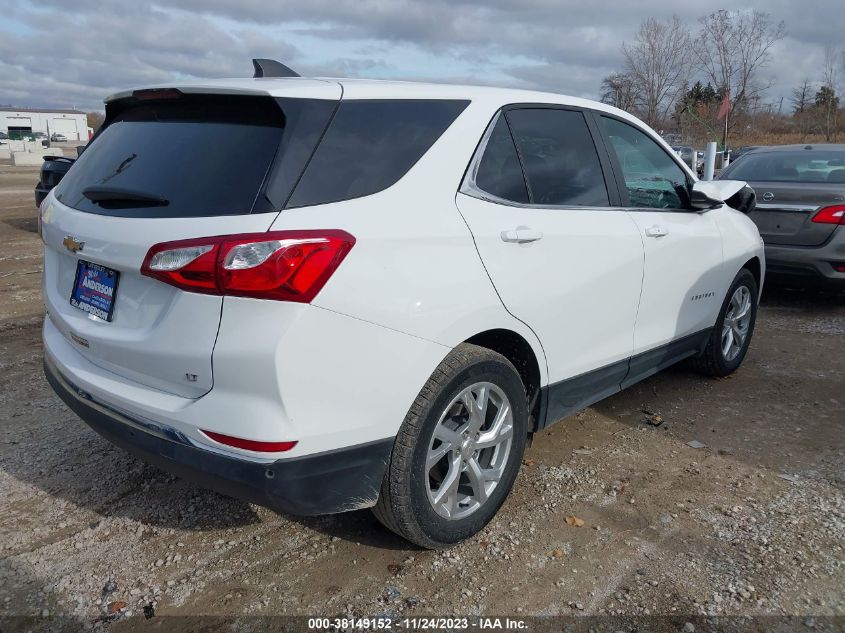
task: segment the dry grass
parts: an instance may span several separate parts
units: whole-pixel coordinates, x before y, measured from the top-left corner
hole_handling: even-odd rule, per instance
[[[734,147],[762,145],[810,144],[814,144],[827,143],[823,134],[802,134],[794,132],[787,133],[765,132],[754,132],[741,134],[736,133],[731,136],[730,146]],[[842,138],[830,142],[843,142]]]

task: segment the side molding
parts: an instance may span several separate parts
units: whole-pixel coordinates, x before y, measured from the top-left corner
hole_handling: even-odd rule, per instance
[[[703,351],[712,332],[712,328],[708,328],[664,345],[603,367],[541,388],[540,414],[537,424],[536,432],[552,424],[624,389],[678,362]]]

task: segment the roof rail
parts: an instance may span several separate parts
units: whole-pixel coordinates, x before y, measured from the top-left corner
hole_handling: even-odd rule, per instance
[[[299,77],[300,75],[287,66],[275,60],[267,59],[252,59],[254,70],[253,78],[270,77]]]

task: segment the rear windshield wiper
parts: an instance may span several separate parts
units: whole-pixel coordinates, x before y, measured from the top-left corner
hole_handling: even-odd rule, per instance
[[[141,206],[168,206],[169,200],[160,196],[132,189],[107,186],[93,185],[84,189],[82,193],[86,198],[95,203],[105,206],[111,206],[115,205],[136,207]]]

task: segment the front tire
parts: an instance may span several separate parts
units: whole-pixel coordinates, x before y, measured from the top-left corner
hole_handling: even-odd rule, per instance
[[[443,360],[422,389],[407,415],[396,438],[374,514],[388,528],[415,544],[432,549],[447,547],[468,538],[482,529],[498,511],[513,485],[522,461],[527,436],[528,412],[526,392],[517,370],[505,357],[488,349],[462,343]]]
[[[741,365],[748,350],[755,326],[757,313],[758,287],[754,275],[747,269],[742,269],[736,276],[727,293],[712,333],[705,349],[701,355],[692,359],[692,366],[702,374],[721,377],[731,374]]]

